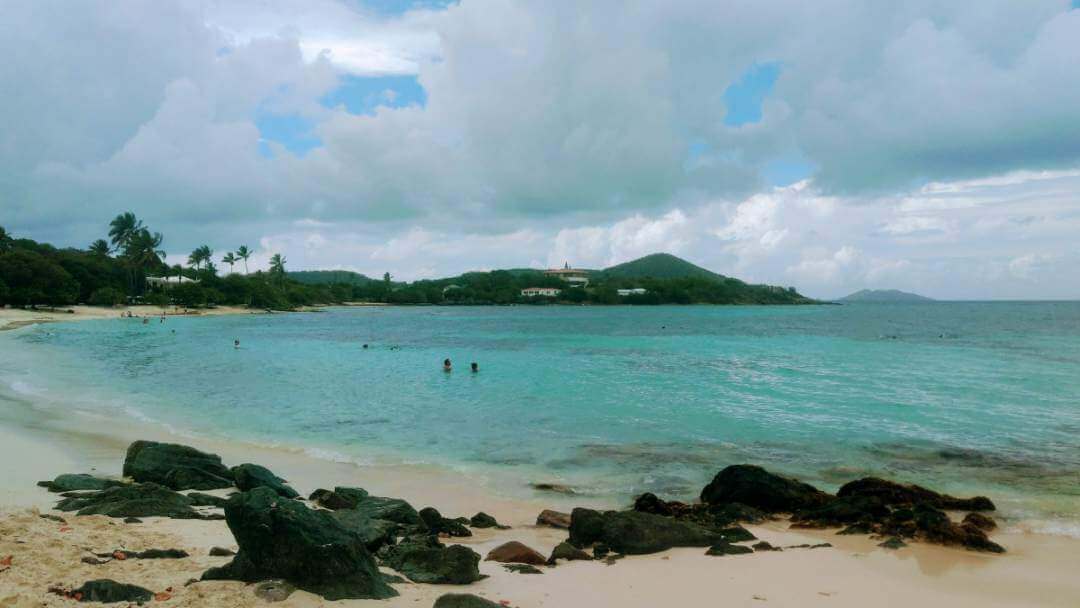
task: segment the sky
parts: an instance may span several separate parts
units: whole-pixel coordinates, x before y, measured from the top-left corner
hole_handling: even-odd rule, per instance
[[[662,250],[743,280],[794,287],[813,297],[835,297],[863,288],[897,288],[945,299],[1080,299],[1080,9],[1071,0],[899,0],[895,2],[706,0],[513,2],[501,0],[82,0],[0,1],[0,224],[15,235],[80,248],[105,235],[110,218],[129,209],[164,236],[170,263],[184,262],[190,250],[206,243],[220,256],[242,244],[256,250],[251,269],[264,267],[273,252],[285,255],[290,269],[343,269],[410,280],[504,267],[603,267]]]

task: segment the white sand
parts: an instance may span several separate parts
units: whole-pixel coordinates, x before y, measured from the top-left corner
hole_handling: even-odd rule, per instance
[[[62,322],[114,318],[118,318],[129,312],[138,317],[160,317],[163,313],[169,316],[179,315],[196,316],[247,314],[261,314],[262,311],[230,306],[221,306],[210,309],[187,309],[170,306],[165,308],[145,305],[114,307],[98,307],[82,305],[78,305],[49,310],[29,310],[14,308],[0,308],[0,332],[38,323]]]

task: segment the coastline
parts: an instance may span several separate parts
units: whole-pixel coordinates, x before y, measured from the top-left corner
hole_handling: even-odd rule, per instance
[[[205,309],[181,309],[176,307],[166,308],[150,305],[139,305],[119,307],[99,307],[84,305],[74,305],[59,309],[45,310],[29,310],[17,308],[0,308],[0,331],[8,331],[35,324],[120,318],[130,312],[135,317],[159,317],[163,314],[167,316],[210,316],[252,314],[266,314],[265,311],[233,306],[223,306]]]
[[[485,511],[513,528],[505,531],[477,530],[472,538],[453,539],[483,554],[503,542],[516,539],[546,554],[567,536],[565,531],[534,526],[536,514],[546,508],[568,511],[574,506],[623,508],[614,501],[544,492],[529,500],[497,495],[461,473],[431,465],[363,465],[325,461],[291,449],[181,437],[137,423],[70,427],[57,420],[16,420],[6,416],[0,423],[0,468],[4,481],[0,496],[0,557],[13,554],[15,566],[0,578],[0,606],[60,606],[66,601],[44,592],[50,585],[73,586],[104,575],[157,590],[172,587],[171,606],[261,606],[249,585],[232,582],[207,582],[185,587],[184,582],[227,560],[206,555],[210,546],[236,547],[224,522],[149,518],[142,524],[125,524],[99,516],[75,517],[65,512],[66,526],[37,516],[50,510],[57,496],[33,485],[35,481],[71,471],[118,477],[127,443],[134,437],[180,442],[221,455],[226,463],[257,462],[280,474],[305,495],[319,486],[359,485],[378,495],[401,496],[418,507],[432,505],[451,518]],[[831,543],[831,548],[709,558],[699,549],[674,549],[657,554],[624,558],[610,566],[602,562],[573,562],[546,569],[541,577],[509,573],[493,562],[481,562],[480,570],[490,578],[467,586],[408,584],[396,586],[401,595],[390,600],[329,602],[305,592],[295,592],[282,606],[429,606],[444,592],[468,592],[523,608],[597,606],[716,605],[718,598],[733,606],[887,606],[1074,606],[1080,598],[1080,581],[1075,580],[1073,561],[1080,552],[1080,540],[1033,533],[999,532],[992,537],[1009,548],[1005,555],[988,555],[916,542],[898,552],[879,548],[876,540],[861,536],[837,536],[834,530],[792,530],[784,520],[746,527],[758,537],[776,545]],[[99,551],[178,547],[191,553],[191,559],[87,565],[78,561],[85,552],[80,546]]]

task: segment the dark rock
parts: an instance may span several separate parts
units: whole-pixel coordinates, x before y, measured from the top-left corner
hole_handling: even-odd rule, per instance
[[[724,542],[713,545],[706,551],[706,555],[715,556],[749,554],[755,551],[749,547]]]
[[[132,602],[139,604],[151,601],[154,595],[152,591],[134,585],[124,584],[108,579],[99,579],[86,582],[80,588],[73,590],[81,602],[96,602],[107,603]]]
[[[95,556],[83,556],[80,561],[85,564],[92,565],[102,565],[107,563],[112,560],[105,559],[101,559]]]
[[[722,540],[731,543],[758,540],[753,534],[741,526],[736,525],[718,530],[717,533]]]
[[[253,590],[255,596],[267,602],[274,603],[286,600],[295,592],[296,588],[284,580],[269,580],[258,583]]]
[[[256,464],[246,463],[233,467],[231,470],[237,487],[242,491],[248,491],[258,487],[267,487],[273,490],[280,496],[291,499],[300,495],[282,479],[266,468]]]
[[[220,547],[214,546],[209,551],[209,555],[216,557],[226,557],[233,556],[237,553],[227,548]]]
[[[591,560],[592,558],[589,554],[582,550],[567,542],[562,542],[554,548],[547,562],[550,566],[556,564],[557,560],[562,559],[569,561],[584,560]]]
[[[175,490],[206,490],[226,488],[233,486],[233,475],[222,463],[219,456],[203,452],[184,445],[143,441],[136,441],[129,446],[123,468],[123,475],[139,482],[153,482]]]
[[[479,512],[469,520],[469,525],[474,528],[484,529],[486,528],[507,529],[511,528],[508,526],[500,525],[494,517],[483,512]]]
[[[972,550],[997,553],[1004,553],[1005,549],[988,538],[985,531],[971,524],[958,525],[952,522],[944,512],[926,503],[914,506],[914,523],[918,533],[918,537],[928,541],[949,546],[961,546]]]
[[[534,566],[527,564],[511,563],[509,564],[503,564],[503,568],[511,572],[522,574],[543,574],[543,572]]]
[[[268,488],[261,487],[231,497],[225,509],[226,521],[240,548],[232,562],[220,568],[212,568],[203,574],[203,580],[236,580],[254,582],[274,578],[284,579],[296,587],[319,595],[329,600],[350,599],[380,599],[395,596],[396,592],[384,583],[376,566],[361,537],[343,526],[330,513],[311,509],[298,501],[284,499]]]
[[[578,493],[572,488],[562,484],[547,482],[539,482],[530,484],[531,487],[536,490],[569,495],[574,495]]]
[[[501,604],[490,601],[471,594],[445,594],[437,599],[432,608],[504,608]]]
[[[210,507],[219,508],[224,508],[228,500],[227,498],[220,497],[208,494],[197,492],[191,492],[186,495],[190,499],[192,506]]]
[[[771,473],[760,467],[753,465],[733,465],[722,469],[701,492],[701,500],[707,504],[739,503],[768,512],[786,512],[790,513],[822,506],[831,500],[831,496],[810,485],[796,480]]]
[[[973,511],[992,511],[997,508],[989,498],[980,496],[969,498],[958,498],[938,493],[914,484],[902,484],[874,477],[869,477],[846,483],[837,493],[838,497],[857,496],[871,496],[879,498],[884,504],[892,506],[911,506],[921,503],[929,505],[938,509]]]
[[[141,552],[137,552],[124,550],[118,550],[111,553],[103,553],[95,554],[99,557],[113,557],[119,559],[182,559],[190,556],[186,551],[175,549],[150,549]]]
[[[419,512],[419,517],[427,528],[430,534],[445,534],[452,537],[468,537],[472,536],[472,532],[464,525],[460,521],[443,517],[439,511],[432,507],[426,507]]]
[[[97,477],[87,474],[64,474],[57,476],[53,481],[41,481],[36,484],[45,488],[49,491],[58,493],[63,492],[92,490],[97,491],[116,486],[124,485],[124,482],[120,481]]]
[[[199,519],[203,517],[192,508],[190,500],[186,496],[154,483],[142,483],[113,487],[84,496],[62,499],[55,508],[62,511],[76,511],[78,515],[104,515],[117,518],[136,517],[165,517],[179,519]]]
[[[818,507],[802,510],[794,513],[791,519],[795,527],[815,528],[840,527],[851,523],[879,521],[890,514],[890,510],[880,498],[876,496],[849,495],[837,498],[828,503]]]
[[[611,551],[610,547],[604,543],[596,543],[593,548],[593,559],[601,559],[607,556]]]
[[[403,584],[409,582],[403,577],[397,575],[381,572],[381,575],[384,581],[388,584]]]
[[[321,488],[316,490],[309,495],[308,500],[324,508],[332,510],[346,509],[355,506],[355,501],[348,500],[344,497],[330,490]]]
[[[373,519],[382,519],[406,525],[421,525],[422,521],[417,512],[409,503],[402,499],[371,496],[357,497],[355,505],[351,508]],[[336,488],[334,492],[344,496],[341,492],[342,488]]]
[[[547,559],[540,553],[518,541],[511,541],[498,546],[491,550],[487,555],[484,561],[495,561],[503,563],[517,563],[537,565],[543,565],[547,563]]]
[[[388,520],[373,519],[362,513],[349,509],[332,511],[332,516],[345,528],[357,534],[362,540],[368,551],[374,553],[387,544],[393,544],[396,537],[402,530],[402,525]]]
[[[634,504],[633,509],[636,511],[666,516],[671,516],[675,514],[675,510],[672,505],[656,496],[655,494],[647,492],[636,498]]]
[[[653,553],[676,547],[706,547],[721,541],[723,537],[715,531],[696,524],[649,513],[633,511],[610,511],[602,512],[576,507],[572,513],[569,541],[577,547],[586,547],[597,542],[603,542],[618,552],[628,554],[642,554]]]
[[[994,519],[981,513],[973,512],[967,514],[962,521],[962,525],[970,525],[984,531],[988,531],[996,529],[997,525]]]
[[[901,538],[897,537],[890,537],[890,538],[881,543],[878,544],[878,546],[888,549],[895,550],[906,547],[908,545]]]
[[[787,546],[786,549],[807,549],[828,548],[832,547],[831,543],[821,543],[817,544],[803,544]]]
[[[752,545],[752,549],[759,552],[768,551],[782,551],[782,548],[778,547],[772,545],[766,541],[761,541]]]
[[[571,515],[561,512],[545,509],[537,516],[536,525],[562,529],[569,529],[571,524]]]
[[[40,518],[63,524],[66,524],[67,522],[64,518],[56,515],[50,514],[40,514],[39,516]]]
[[[134,517],[127,517],[123,519],[123,523],[128,524],[137,524],[142,523],[142,520],[138,518]]]
[[[474,551],[461,545],[445,546],[432,536],[408,537],[400,543],[387,549],[384,564],[403,574],[412,582],[435,584],[468,584],[481,579],[478,567],[480,556]]]
[[[864,535],[871,534],[875,531],[873,525],[867,522],[859,522],[848,526],[837,532],[838,535]]]

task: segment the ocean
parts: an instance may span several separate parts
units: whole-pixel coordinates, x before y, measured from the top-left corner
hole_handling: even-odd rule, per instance
[[[170,318],[164,323],[125,319],[41,325],[0,335],[0,405],[164,424],[181,436],[198,435],[301,449],[316,457],[359,463],[431,463],[473,476],[507,494],[528,494],[530,482],[561,482],[586,495],[626,501],[642,491],[689,500],[723,466],[748,461],[830,489],[862,475],[879,475],[962,495],[985,494],[994,499],[1007,519],[1038,521],[1044,531],[1080,534],[1080,302],[1048,303],[945,303],[783,307],[335,307],[319,313]],[[443,358],[453,360],[453,372],[442,371]]]

